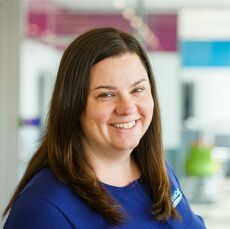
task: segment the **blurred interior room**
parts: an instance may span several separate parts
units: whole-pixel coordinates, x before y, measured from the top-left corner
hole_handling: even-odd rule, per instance
[[[38,145],[45,122],[51,94],[59,63],[62,53],[69,43],[78,35],[92,28],[99,27],[115,27],[134,34],[139,40],[148,52],[154,74],[156,78],[162,118],[165,155],[179,177],[183,189],[195,212],[203,216],[209,229],[225,229],[230,228],[230,92],[230,1],[226,0],[173,0],[96,0],[23,0],[19,1],[9,0],[0,0],[0,153],[0,210],[2,211],[22,174],[28,162]]]

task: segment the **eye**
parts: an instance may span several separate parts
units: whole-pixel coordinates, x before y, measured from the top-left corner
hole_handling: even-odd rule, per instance
[[[137,93],[138,94],[142,92],[143,90],[144,92],[144,87],[136,87],[138,88],[134,88],[131,93]]]
[[[109,98],[114,96],[114,93],[110,92],[105,92],[101,93],[97,96],[100,98]]]

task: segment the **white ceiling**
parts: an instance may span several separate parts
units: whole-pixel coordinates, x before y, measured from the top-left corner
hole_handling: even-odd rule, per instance
[[[217,8],[223,8],[230,7],[230,0],[23,0],[27,3],[29,2],[31,7],[35,8],[39,5],[56,5],[63,8],[70,10],[77,11],[96,11],[101,12],[106,11],[111,12],[115,12],[120,10],[115,7],[115,3],[123,2],[126,7],[131,7],[137,9],[141,7],[145,12],[152,11],[177,10],[183,8],[194,8],[194,7],[198,8],[202,7]],[[137,7],[138,3],[142,6]]]

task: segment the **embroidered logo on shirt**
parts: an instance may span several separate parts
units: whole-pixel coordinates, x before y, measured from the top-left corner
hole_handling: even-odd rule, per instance
[[[172,199],[171,197],[173,204],[174,209],[177,205],[178,205],[182,198],[182,194],[180,190],[178,188],[175,190],[174,191],[172,195]]]

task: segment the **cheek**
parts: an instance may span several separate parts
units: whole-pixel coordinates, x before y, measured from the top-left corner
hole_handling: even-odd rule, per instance
[[[95,115],[95,119],[97,122],[97,124],[102,125],[104,125],[106,122],[107,124],[110,117],[111,116],[106,113],[107,112],[97,112],[97,115]],[[103,109],[101,110],[103,111]]]
[[[151,117],[153,115],[154,107],[154,103],[152,99],[149,106],[149,112],[151,113]]]
[[[87,109],[86,118],[87,122],[88,120],[88,125],[101,125],[107,123],[111,116],[112,112],[105,106],[100,107],[98,106],[93,106],[89,109]]]
[[[142,106],[142,109],[146,116],[150,118],[151,119],[153,114],[154,106],[154,104],[153,99],[149,98],[145,100],[144,101],[141,106]]]

